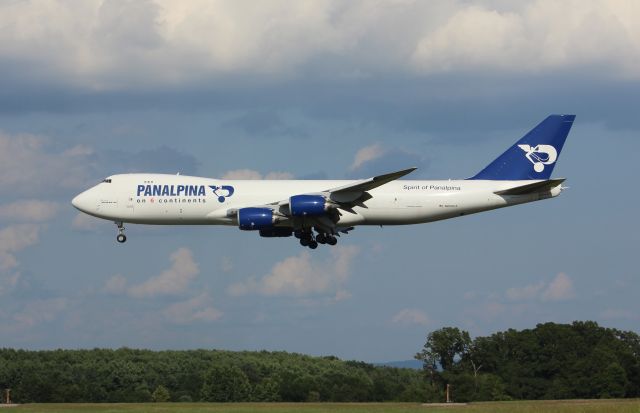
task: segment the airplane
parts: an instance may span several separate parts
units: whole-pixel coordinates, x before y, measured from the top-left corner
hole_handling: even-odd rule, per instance
[[[113,175],[73,198],[72,205],[80,211],[98,218],[114,221],[118,228],[117,241],[123,244],[126,240],[124,223],[167,225],[232,225],[246,231],[255,231],[262,237],[296,237],[302,246],[316,249],[319,244],[336,245],[338,238],[360,225],[377,225],[382,226],[426,223],[556,197],[562,192],[564,179],[551,179],[551,174],[576,115],[550,115],[476,175],[462,180],[398,180],[416,169],[414,167],[361,180],[226,180],[169,174],[137,173]]]

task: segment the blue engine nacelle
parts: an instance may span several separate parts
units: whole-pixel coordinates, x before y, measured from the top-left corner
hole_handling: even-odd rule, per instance
[[[290,237],[293,233],[293,229],[289,227],[275,227],[267,229],[260,229],[259,233],[261,237]]]
[[[319,195],[296,195],[289,198],[289,202],[291,215],[299,217],[308,216],[318,216],[324,214],[326,210],[326,201],[324,197]]]
[[[274,220],[273,211],[268,208],[240,208],[237,213],[238,225],[241,230],[258,230],[269,229],[273,227]]]

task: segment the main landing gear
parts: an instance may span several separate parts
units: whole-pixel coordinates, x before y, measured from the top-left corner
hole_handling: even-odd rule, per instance
[[[122,243],[126,242],[127,236],[126,238],[125,232],[125,228],[123,224],[123,222],[115,222],[118,228],[118,234],[116,238],[116,239],[118,243]]]
[[[316,241],[320,244],[327,244],[332,246],[337,244],[337,239],[335,236],[328,234],[323,233],[319,233],[316,237]]]
[[[317,248],[319,244],[327,244],[332,246],[337,244],[337,239],[334,235],[323,233],[318,233],[315,237],[311,231],[296,231],[295,235],[300,241],[300,245],[313,249]]]

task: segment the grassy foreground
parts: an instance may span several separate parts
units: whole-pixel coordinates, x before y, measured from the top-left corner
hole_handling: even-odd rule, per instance
[[[74,413],[166,413],[247,413],[254,412],[277,413],[292,413],[296,412],[315,413],[353,412],[396,413],[426,412],[430,413],[451,412],[480,413],[520,413],[554,412],[569,413],[613,412],[630,413],[640,413],[640,400],[590,400],[499,402],[476,403],[460,406],[428,406],[410,403],[341,403],[337,404],[321,403],[250,403],[228,404],[202,403],[158,403],[136,404],[28,404],[5,410],[0,408],[3,412]]]

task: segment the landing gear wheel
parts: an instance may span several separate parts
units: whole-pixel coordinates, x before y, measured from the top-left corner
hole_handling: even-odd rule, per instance
[[[314,241],[311,241],[308,246],[312,249],[316,249],[318,246],[318,242]]]
[[[125,234],[125,229],[123,223],[124,222],[117,222],[116,220],[115,224],[117,225],[118,230],[118,234],[116,238],[118,243],[123,243],[125,242],[127,238]]]
[[[326,241],[329,245],[333,246],[337,244],[337,238],[334,236],[329,236]]]
[[[310,245],[310,239],[306,238],[301,238],[299,242],[301,243],[299,244],[305,247]]]
[[[320,244],[324,244],[327,242],[327,238],[325,234],[321,233],[316,236],[316,241]]]

